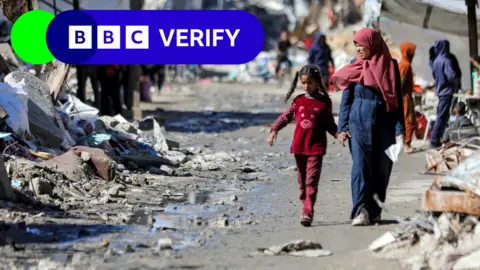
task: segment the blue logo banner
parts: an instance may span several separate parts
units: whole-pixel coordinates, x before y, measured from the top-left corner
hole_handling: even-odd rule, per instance
[[[242,64],[252,60],[261,52],[264,42],[264,32],[261,24],[253,15],[245,11],[235,10],[220,11],[214,10],[98,10],[74,10],[61,13],[54,18],[47,29],[47,44],[52,54],[60,61],[71,64]]]

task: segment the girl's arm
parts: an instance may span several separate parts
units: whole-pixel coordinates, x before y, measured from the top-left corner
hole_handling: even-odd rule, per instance
[[[277,118],[272,127],[270,131],[271,132],[277,132],[284,128],[286,126],[292,121],[293,121],[295,114],[295,103],[293,102],[291,106],[281,115]]]
[[[348,125],[349,121],[349,116],[351,107],[353,103],[354,95],[353,85],[350,86],[343,91],[340,107],[338,128],[338,132],[347,132],[349,129]]]
[[[400,74],[397,62],[395,60],[395,65],[396,87],[396,92],[397,96],[398,108],[395,113],[396,113],[396,136],[405,136],[405,123],[404,110],[403,99]]]
[[[338,128],[333,115],[332,110],[332,103],[330,99],[329,105],[327,117],[327,124],[326,129],[327,127],[327,132],[336,138]]]

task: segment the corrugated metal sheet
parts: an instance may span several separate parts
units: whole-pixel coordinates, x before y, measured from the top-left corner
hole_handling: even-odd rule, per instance
[[[432,29],[461,36],[468,36],[468,22],[466,14],[466,8],[464,0],[383,0],[382,15],[403,22],[428,29]],[[480,18],[480,10],[477,8],[477,18]]]

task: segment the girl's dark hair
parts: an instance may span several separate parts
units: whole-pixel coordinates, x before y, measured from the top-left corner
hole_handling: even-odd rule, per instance
[[[324,94],[327,98],[328,97],[328,93],[325,86],[322,78],[322,74],[320,70],[317,66],[312,64],[308,64],[308,65],[303,66],[300,70],[296,72],[294,79],[290,88],[284,100],[285,103],[287,103],[289,99],[295,90],[297,86],[298,78],[301,76],[306,75],[310,78],[314,80],[318,83],[320,92]]]

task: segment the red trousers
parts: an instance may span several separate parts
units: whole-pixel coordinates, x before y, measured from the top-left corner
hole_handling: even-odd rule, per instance
[[[300,199],[303,204],[303,216],[313,217],[314,213],[314,204],[315,204],[318,191],[318,186],[322,168],[323,156],[317,156],[295,155],[298,173],[298,181],[300,189]]]

